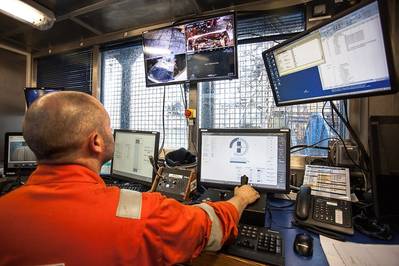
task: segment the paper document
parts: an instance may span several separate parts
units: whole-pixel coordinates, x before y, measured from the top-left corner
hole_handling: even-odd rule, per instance
[[[350,192],[350,176],[348,168],[313,165],[306,165],[304,179],[303,184],[310,185],[311,187],[311,194],[313,195],[326,197],[338,199],[343,200],[351,201]]]
[[[343,242],[328,238],[320,235],[320,242],[328,261],[329,265],[334,266],[342,266],[340,265],[349,266],[398,266],[399,264],[399,245],[386,245],[362,244],[350,242]]]

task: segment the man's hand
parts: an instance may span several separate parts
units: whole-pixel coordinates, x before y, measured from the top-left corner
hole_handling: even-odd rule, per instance
[[[235,186],[234,192],[234,196],[236,196],[242,199],[244,204],[248,205],[254,202],[259,198],[260,198],[260,194],[253,188],[249,185],[242,185],[244,186],[236,187]]]
[[[244,186],[236,187],[234,190],[234,197],[227,201],[233,204],[236,208],[240,216],[247,205],[252,203],[256,201],[260,196],[258,192],[250,186],[248,185],[242,185]]]

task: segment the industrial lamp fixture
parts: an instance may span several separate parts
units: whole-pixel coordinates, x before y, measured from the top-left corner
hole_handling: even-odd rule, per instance
[[[53,25],[55,21],[55,17],[53,12],[42,6],[30,0],[23,0],[25,1],[17,0],[0,0],[0,12],[5,14],[18,20],[22,22],[27,23],[40,30],[46,30],[50,29]]]

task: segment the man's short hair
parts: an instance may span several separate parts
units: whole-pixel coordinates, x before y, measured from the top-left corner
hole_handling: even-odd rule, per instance
[[[68,91],[70,92],[57,92],[45,95],[34,102],[29,108],[26,113],[23,125],[23,135],[28,145],[35,154],[38,160],[54,160],[78,152],[88,136],[96,129],[102,133],[105,127],[106,116],[105,111],[97,100],[93,97],[85,93]]]

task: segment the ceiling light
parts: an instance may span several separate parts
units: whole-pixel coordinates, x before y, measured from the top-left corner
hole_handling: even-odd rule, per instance
[[[30,0],[23,0],[25,1],[17,0],[0,0],[0,12],[12,17],[22,22],[30,24],[36,28],[40,30],[45,30],[49,29],[53,26],[55,19],[53,12],[45,8]]]

